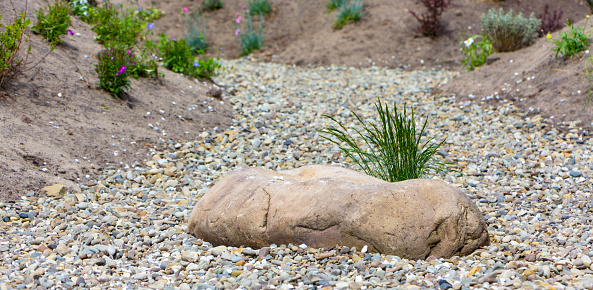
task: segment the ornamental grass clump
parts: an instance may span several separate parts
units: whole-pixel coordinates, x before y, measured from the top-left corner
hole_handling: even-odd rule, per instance
[[[541,24],[541,21],[535,17],[533,13],[527,18],[523,17],[521,13],[515,16],[512,15],[512,9],[505,15],[502,8],[500,9],[490,9],[487,15],[483,13],[481,20],[482,29],[484,34],[492,44],[494,49],[498,52],[508,52],[517,50],[531,45],[536,41]]]
[[[421,178],[431,169],[440,172],[448,170],[448,163],[439,162],[435,160],[434,155],[444,142],[434,143],[432,138],[421,144],[421,138],[426,132],[427,121],[426,119],[419,133],[416,132],[416,127],[414,111],[408,116],[405,105],[402,113],[398,112],[395,103],[392,109],[385,105],[379,100],[375,105],[379,119],[379,124],[363,121],[356,113],[352,112],[363,128],[362,132],[356,129],[352,129],[356,134],[352,134],[339,122],[331,116],[323,115],[336,123],[342,129],[330,128],[318,131],[327,135],[322,137],[339,146],[346,156],[361,168],[367,174],[389,182],[393,182]]]
[[[364,5],[362,0],[349,0],[348,3],[343,5],[338,8],[338,13],[336,21],[334,23],[334,29],[340,29],[344,27],[349,21],[358,22],[362,17],[364,13],[363,11]]]
[[[57,1],[52,4],[48,4],[48,10],[49,10],[47,14],[41,9],[35,12],[37,15],[37,21],[36,25],[32,27],[33,31],[43,36],[43,38],[50,42],[52,46],[62,43],[60,37],[68,32],[68,28],[71,24],[69,13],[70,10],[66,2]]]
[[[343,6],[348,3],[348,0],[330,0],[326,5],[328,12],[330,12],[339,8]]]
[[[196,11],[194,13],[185,17],[184,38],[187,43],[191,48],[194,54],[201,54],[209,48],[209,44],[205,38],[207,28],[205,24],[203,24],[207,21],[201,22],[200,20],[200,16]]]
[[[247,14],[247,20],[245,26],[245,32],[241,32],[240,28],[235,29],[235,36],[237,36],[239,40],[241,55],[244,56],[248,55],[252,52],[259,49],[263,46],[264,39],[263,30],[263,25],[264,19],[262,15],[260,15],[259,20],[259,29],[257,33],[253,31],[253,24],[251,15]],[[235,22],[240,25],[242,17],[241,16],[238,12]]]
[[[132,71],[132,67],[136,65],[134,61],[134,56],[131,50],[121,46],[118,46],[100,51],[97,55],[98,62],[96,69],[99,79],[99,83],[100,87],[109,92],[116,98],[122,98],[126,90],[130,89],[130,82],[128,79]]]
[[[426,10],[423,14],[419,15],[413,11],[408,12],[422,25],[419,30],[423,35],[431,38],[435,38],[438,36],[438,32],[442,29],[441,26],[440,16],[449,4],[450,6],[451,0],[421,0],[422,4],[425,6]]]
[[[585,28],[589,19],[589,15],[587,15],[587,20],[584,26],[579,26],[575,28],[572,23],[566,25],[570,28],[570,32],[560,32],[560,39],[552,39],[556,46],[551,50],[556,52],[555,57],[556,59],[560,53],[565,57],[569,57],[587,49],[590,42],[589,38],[592,34],[585,32]],[[550,33],[546,37],[551,38]]]

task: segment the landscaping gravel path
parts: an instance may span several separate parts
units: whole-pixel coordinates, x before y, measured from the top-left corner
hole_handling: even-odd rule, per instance
[[[0,204],[0,289],[48,288],[135,289],[221,289],[225,288],[336,289],[392,288],[396,287],[456,289],[509,287],[526,289],[545,288],[554,289],[593,288],[591,218],[591,196],[593,177],[593,141],[578,135],[578,124],[563,133],[548,126],[540,116],[527,117],[509,104],[493,110],[470,105],[463,106],[450,98],[429,96],[430,88],[451,78],[455,74],[442,71],[406,72],[382,68],[348,69],[334,67],[304,68],[242,60],[224,62],[235,69],[215,80],[228,87],[223,99],[233,105],[236,115],[233,127],[204,133],[194,142],[168,144],[169,150],[155,153],[145,167],[121,171],[107,170],[100,180],[84,185],[82,193],[48,198],[24,197],[20,202]],[[364,118],[372,118],[377,97],[386,102],[412,106],[422,121],[429,116],[427,135],[439,141],[446,137],[440,156],[458,165],[463,174],[453,172],[435,177],[461,187],[479,206],[488,222],[492,245],[469,256],[427,261],[413,261],[352,248],[312,249],[302,245],[274,245],[261,249],[245,249],[222,246],[214,247],[185,233],[187,219],[197,198],[214,182],[231,170],[245,166],[262,166],[274,169],[284,169],[310,164],[344,163],[336,147],[320,137],[316,130],[332,124],[323,114],[333,115],[347,126],[354,124],[351,108]]]

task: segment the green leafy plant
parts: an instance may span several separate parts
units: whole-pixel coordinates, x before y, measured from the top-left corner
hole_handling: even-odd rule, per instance
[[[163,77],[164,75],[158,72],[158,68],[159,66],[157,62],[158,61],[159,49],[157,45],[151,40],[149,40],[144,42],[144,43],[137,53],[134,56],[133,61],[135,62],[131,68],[131,75],[135,78],[141,77],[145,77],[158,78],[159,76]]]
[[[238,37],[240,45],[241,55],[244,56],[248,55],[255,50],[260,49],[263,45],[264,38],[263,33],[263,18],[264,17],[260,16],[259,30],[257,34],[253,30],[253,24],[251,16],[247,14],[247,20],[245,26],[246,30],[243,34],[238,27],[236,30],[234,35]],[[241,21],[241,17],[239,14],[235,20],[238,25]]]
[[[53,45],[59,44],[63,41],[59,37],[66,34],[71,23],[69,15],[69,8],[66,2],[57,1],[48,5],[48,11],[47,16],[42,9],[35,12],[37,15],[37,24],[32,27],[33,31],[40,34]]]
[[[204,56],[206,57],[200,58],[191,65],[188,70],[188,75],[195,78],[204,78],[209,79],[213,76],[217,75],[224,70],[223,66],[219,62],[220,58],[215,59],[209,56]]]
[[[89,11],[92,7],[88,0],[70,0],[69,3],[71,10],[72,14],[82,17],[82,19],[86,21],[86,17],[88,17],[89,13]]]
[[[464,56],[462,63],[466,70],[471,71],[487,62],[487,57],[493,53],[493,49],[492,45],[488,39],[482,35],[477,35],[469,36],[466,40],[460,42],[461,48],[461,52]],[[478,39],[482,39],[479,42]]]
[[[26,18],[25,13],[20,13],[11,25],[6,25],[4,31],[0,31],[0,87],[2,87],[26,69],[28,57],[30,54],[31,47],[27,45],[26,54],[22,59],[20,55],[22,42],[25,41],[29,41],[24,39],[26,35],[25,31],[30,24],[30,20]],[[0,28],[2,28],[2,24],[0,22]],[[0,21],[2,17],[0,14]]]
[[[330,12],[339,8],[348,3],[348,0],[330,0],[326,5],[328,12]]]
[[[334,29],[341,29],[350,21],[358,22],[362,18],[364,5],[362,0],[349,0],[348,3],[343,5],[338,8],[338,13],[337,18],[334,24]]]
[[[211,11],[222,9],[224,5],[222,0],[204,0],[202,3],[202,10]]]
[[[130,82],[128,79],[131,73],[133,65],[134,67],[135,65],[133,52],[123,46],[118,46],[100,51],[97,55],[98,63],[96,67],[96,71],[99,77],[99,83],[100,87],[109,92],[116,98],[122,98],[126,90],[130,89]]]
[[[89,15],[89,22],[93,25],[93,29],[95,32],[97,41],[98,41],[106,46],[111,46],[119,44],[124,44],[128,46],[132,46],[136,42],[137,38],[141,35],[145,27],[145,23],[139,19],[131,15],[125,15],[121,19],[117,10],[108,0],[102,7],[95,7],[90,10]]]
[[[184,39],[169,38],[165,35],[159,35],[160,39],[159,45],[159,49],[163,62],[164,67],[178,73],[188,73],[189,64],[193,63],[193,55],[191,47],[189,47]]]
[[[207,28],[206,28],[205,24],[201,23],[200,18],[201,17],[196,11],[194,13],[186,17],[184,33],[184,38],[194,53],[198,54],[202,53],[208,49],[209,45],[205,38]]]
[[[569,57],[579,52],[587,49],[589,42],[590,33],[586,33],[584,27],[580,26],[575,28],[572,23],[566,25],[570,28],[570,32],[560,32],[560,39],[552,39],[556,46],[552,50],[556,52],[555,57],[556,59],[560,53],[565,57]],[[548,38],[552,38],[550,34],[548,34]],[[587,23],[589,18],[587,17]]]
[[[141,20],[147,22],[153,22],[158,19],[164,15],[165,15],[165,12],[155,7],[146,8],[138,7],[137,9],[131,10],[130,9],[130,14],[135,17],[136,17]]]
[[[450,164],[436,161],[434,155],[443,143],[435,143],[430,139],[421,145],[421,138],[425,133],[428,119],[425,121],[419,133],[416,133],[415,115],[413,109],[408,117],[405,105],[402,113],[398,112],[395,104],[391,110],[379,100],[375,105],[379,119],[378,125],[372,122],[368,124],[361,119],[356,113],[352,112],[362,127],[362,132],[356,129],[352,129],[359,138],[355,138],[343,125],[331,116],[323,115],[336,123],[342,129],[330,128],[318,131],[326,135],[322,137],[339,146],[343,153],[362,169],[367,174],[390,182],[394,182],[412,179],[421,178],[431,169],[438,171],[447,171]]]
[[[251,0],[247,3],[247,7],[250,15],[267,15],[269,14],[271,10],[271,6],[268,0]]]
[[[512,15],[512,9],[505,15],[502,9],[490,9],[487,14],[482,14],[481,22],[483,33],[492,44],[493,48],[499,52],[508,52],[517,50],[529,46],[535,42],[538,36],[538,31],[541,25],[541,21],[535,17],[532,12],[529,19],[523,17],[521,13],[515,16]]]

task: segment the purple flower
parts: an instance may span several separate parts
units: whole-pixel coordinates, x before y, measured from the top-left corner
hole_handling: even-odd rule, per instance
[[[177,41],[176,38],[172,38],[172,41]]]
[[[139,13],[142,9],[140,6],[138,9],[138,11]]]
[[[122,66],[118,72],[117,74],[121,74],[124,73],[127,67],[126,66]]]
[[[201,65],[197,62],[194,62],[193,65],[194,67],[198,67]]]
[[[136,65],[136,62],[131,63],[134,65]]]
[[[147,23],[147,27],[150,31],[151,30],[154,28],[154,23]]]
[[[68,30],[68,34],[72,35],[75,34],[71,31],[73,30]]]

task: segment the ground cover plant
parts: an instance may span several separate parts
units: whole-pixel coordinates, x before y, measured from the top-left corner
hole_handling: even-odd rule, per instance
[[[498,52],[508,52],[517,50],[529,46],[534,43],[538,36],[538,31],[541,25],[541,21],[535,17],[533,13],[527,18],[523,17],[521,13],[514,16],[512,9],[505,15],[502,8],[500,9],[490,9],[487,14],[483,14],[481,20],[482,29],[484,34],[492,44],[493,48]]]
[[[540,30],[538,32],[540,37],[546,35],[551,32],[557,31],[563,27],[562,20],[563,10],[554,10],[553,13],[549,13],[549,6],[550,5],[546,4],[544,9],[544,13],[538,16],[541,22]]]
[[[169,38],[165,35],[160,35],[159,48],[160,54],[162,58],[163,63],[162,63],[164,67],[178,73],[187,73],[189,67],[188,66],[189,63],[193,63],[193,55],[192,48],[188,46],[186,41],[183,39],[178,40],[174,38]]]
[[[416,132],[416,119],[413,108],[408,116],[405,105],[402,113],[398,112],[396,104],[390,109],[386,103],[384,107],[379,99],[375,105],[379,119],[378,123],[363,121],[355,112],[351,111],[363,128],[362,132],[356,129],[351,129],[357,134],[351,134],[349,130],[331,116],[323,115],[338,125],[338,129],[332,127],[318,131],[326,135],[322,137],[339,146],[343,153],[349,158],[367,174],[391,182],[396,182],[411,179],[422,178],[430,169],[438,171],[446,171],[448,164],[436,161],[434,155],[443,143],[434,143],[432,138],[421,144],[421,137],[425,135],[428,119],[426,119],[419,133]]]
[[[21,46],[26,37],[25,31],[30,24],[30,20],[26,18],[25,13],[20,13],[13,23],[4,27],[4,31],[2,31],[2,25],[0,22],[0,87],[2,87],[11,80],[26,69],[28,62],[28,58],[30,54],[31,47],[27,45],[26,54],[23,58],[20,54],[21,52]],[[2,19],[2,15],[0,15],[0,20]]]
[[[555,57],[557,58],[560,53],[565,57],[569,57],[587,49],[589,42],[590,33],[585,32],[585,26],[579,26],[575,28],[572,23],[566,25],[570,28],[570,32],[560,32],[560,39],[552,39],[556,46],[552,50],[556,52]],[[548,34],[548,38],[552,38],[550,34]],[[587,17],[587,23],[589,18]]]
[[[334,23],[334,28],[339,29],[343,28],[349,21],[358,22],[362,18],[363,14],[364,5],[362,0],[350,0],[345,4],[341,5],[338,9],[338,14],[335,22]]]
[[[268,0],[250,0],[247,4],[247,8],[249,12],[250,15],[267,15],[269,14],[271,10],[271,6]]]
[[[124,15],[120,18],[118,11],[108,0],[103,6],[94,8],[89,11],[88,23],[91,23],[96,34],[96,39],[101,43],[109,47],[111,42],[118,44],[124,43],[129,46],[133,45],[141,34],[146,26],[146,23],[130,14]]]
[[[452,0],[421,0],[422,4],[425,6],[426,10],[423,14],[420,15],[413,11],[409,11],[416,20],[421,24],[420,31],[423,35],[429,37],[433,38],[437,37],[439,31],[442,29],[440,17],[443,12],[450,4]]]
[[[69,15],[69,8],[66,2],[57,1],[47,6],[48,10],[46,15],[42,8],[35,12],[37,15],[37,21],[36,25],[32,27],[33,31],[41,35],[53,45],[61,43],[62,41],[60,37],[66,34],[71,23]]]
[[[204,0],[202,3],[202,10],[211,11],[222,9],[224,5],[222,0]]]
[[[486,63],[488,56],[493,53],[493,49],[492,45],[488,39],[483,35],[477,35],[469,36],[466,40],[460,42],[461,48],[461,52],[464,56],[462,64],[466,70],[471,71],[480,66]]]
[[[89,10],[93,8],[92,7],[88,0],[70,0],[69,3],[72,14],[82,17],[82,19],[86,21],[85,19],[89,14]]]
[[[153,21],[158,19],[163,16],[165,12],[155,7],[145,8],[139,7],[136,9],[131,9],[131,14],[136,17],[146,22],[153,22]]]
[[[245,30],[243,33],[239,27],[235,31],[235,36],[238,37],[239,42],[240,46],[240,52],[242,56],[248,55],[252,52],[259,49],[263,46],[264,39],[263,32],[263,16],[260,16],[259,21],[259,29],[257,33],[253,31],[253,24],[251,15],[247,14],[247,21],[245,21]],[[240,25],[242,17],[238,12],[235,22]]]

